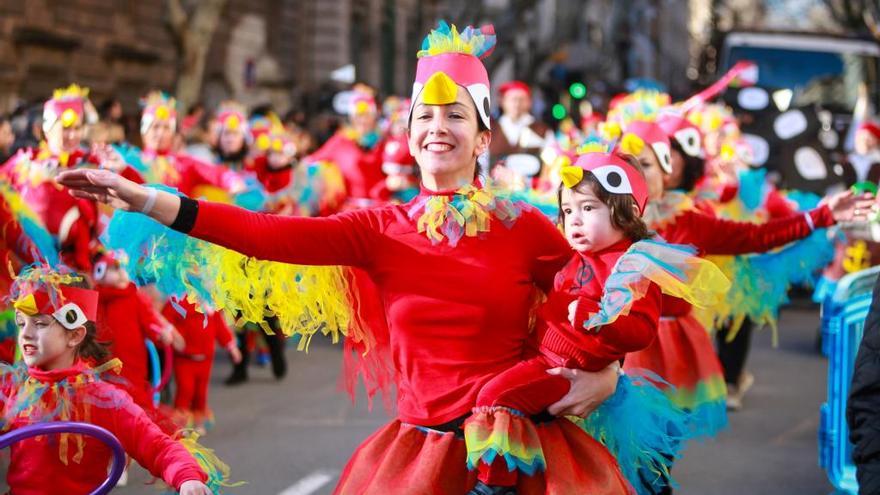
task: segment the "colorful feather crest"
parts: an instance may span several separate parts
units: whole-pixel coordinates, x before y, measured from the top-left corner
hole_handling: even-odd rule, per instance
[[[82,281],[83,277],[77,274],[70,269],[63,265],[51,266],[44,263],[34,263],[23,268],[18,275],[13,275],[14,280],[8,296],[9,301],[15,300],[22,296],[43,290],[48,293],[53,305],[57,303],[57,298],[61,296],[60,286]]]
[[[616,122],[625,128],[628,123],[635,121],[655,121],[662,109],[670,105],[671,101],[669,94],[659,92],[654,90],[637,90],[621,99],[614,108],[608,112],[607,119],[610,122]]]
[[[463,31],[459,32],[455,25],[451,26],[441,19],[437,28],[433,30],[424,39],[420,51],[416,54],[419,58],[449,53],[458,53],[472,55],[482,59],[490,55],[495,46],[496,38],[493,25],[484,26],[478,29],[468,25]]]
[[[76,84],[71,84],[64,88],[58,88],[53,91],[53,100],[83,100],[89,97],[89,88],[83,87]]]

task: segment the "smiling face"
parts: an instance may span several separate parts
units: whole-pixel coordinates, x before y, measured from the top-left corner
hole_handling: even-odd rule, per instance
[[[80,146],[83,135],[83,127],[79,122],[68,127],[64,127],[60,121],[57,121],[45,134],[47,145],[52,153],[72,152]]]
[[[44,314],[26,315],[20,311],[16,311],[15,320],[19,329],[18,336],[18,346],[26,365],[30,367],[37,367],[44,370],[60,369],[72,366],[75,361],[77,347],[85,337],[86,331],[85,327],[79,327],[73,330],[66,330],[52,315]]]
[[[583,182],[573,189],[562,187],[560,202],[564,231],[570,246],[576,251],[584,253],[600,251],[622,240],[626,236],[623,232],[615,228],[612,223],[610,207],[602,202],[590,185]]]
[[[447,189],[460,187],[472,181],[476,165],[476,158],[487,150],[492,134],[486,130],[479,130],[477,110],[467,91],[460,87],[455,102],[447,105],[427,105],[418,100],[413,109],[410,126],[407,136],[410,152],[419,165],[425,185],[431,188]]]

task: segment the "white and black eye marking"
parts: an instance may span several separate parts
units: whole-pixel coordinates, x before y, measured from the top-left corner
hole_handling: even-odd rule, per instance
[[[102,261],[95,264],[94,273],[94,278],[97,280],[101,280],[105,277],[107,269],[107,263]]]
[[[490,103],[490,97],[489,88],[483,84],[473,84],[466,87],[475,104],[479,110],[484,124],[489,125],[489,117],[491,108]]]
[[[808,124],[807,118],[801,110],[791,110],[777,116],[773,124],[774,131],[778,137],[784,140],[788,140],[797,136],[806,131]]]
[[[686,154],[692,157],[696,157],[700,156],[701,148],[701,142],[699,132],[697,129],[691,128],[685,128],[678,131],[674,135],[674,137]]]
[[[594,168],[590,171],[596,178],[607,192],[617,194],[634,194],[625,171],[619,165],[609,164]]]
[[[814,149],[810,147],[801,147],[796,150],[794,154],[793,160],[797,171],[800,176],[807,180],[824,180],[828,175],[828,171],[822,156]]]
[[[763,110],[768,107],[770,100],[769,94],[764,89],[756,87],[750,87],[740,91],[737,96],[737,102],[742,109],[753,111]]]
[[[661,167],[665,173],[670,174],[672,173],[671,156],[671,151],[669,145],[663,142],[658,142],[651,145],[657,157]]]
[[[68,303],[63,306],[53,313],[53,317],[63,325],[66,329],[71,330],[83,325],[88,321],[84,313],[80,307],[74,303]]]

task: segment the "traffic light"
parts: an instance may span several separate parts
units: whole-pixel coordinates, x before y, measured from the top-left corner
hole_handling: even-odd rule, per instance
[[[586,96],[587,88],[583,83],[579,82],[573,82],[569,87],[569,94],[575,99],[581,99]]]
[[[557,120],[561,120],[566,117],[567,113],[565,106],[559,103],[553,105],[552,110],[552,116]]]

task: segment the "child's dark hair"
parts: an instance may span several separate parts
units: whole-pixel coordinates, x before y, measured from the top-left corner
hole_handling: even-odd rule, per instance
[[[682,147],[674,137],[671,141],[671,148],[679,153],[683,160],[684,164],[680,184],[675,188],[688,192],[692,191],[699,180],[705,174],[705,164],[702,158],[692,156],[684,152]]]
[[[592,173],[585,173],[583,179],[575,186],[574,190],[582,190],[587,187],[595,194],[600,201],[609,207],[612,226],[634,242],[653,237],[655,233],[650,230],[638,212],[639,209],[634,197],[630,194],[621,194],[611,193],[605,190]],[[636,158],[629,154],[617,153],[617,154],[644,177],[643,169]],[[564,226],[564,214],[562,206],[562,191],[565,186],[561,184],[557,192],[557,202],[559,209],[558,220],[559,224]]]
[[[85,336],[76,350],[77,357],[84,359],[93,361],[96,363],[101,363],[111,356],[104,343],[97,341],[97,329],[96,322],[88,321],[83,325],[86,330]],[[72,287],[86,289],[91,289],[92,287],[84,277],[80,276],[78,280],[64,285]]]

